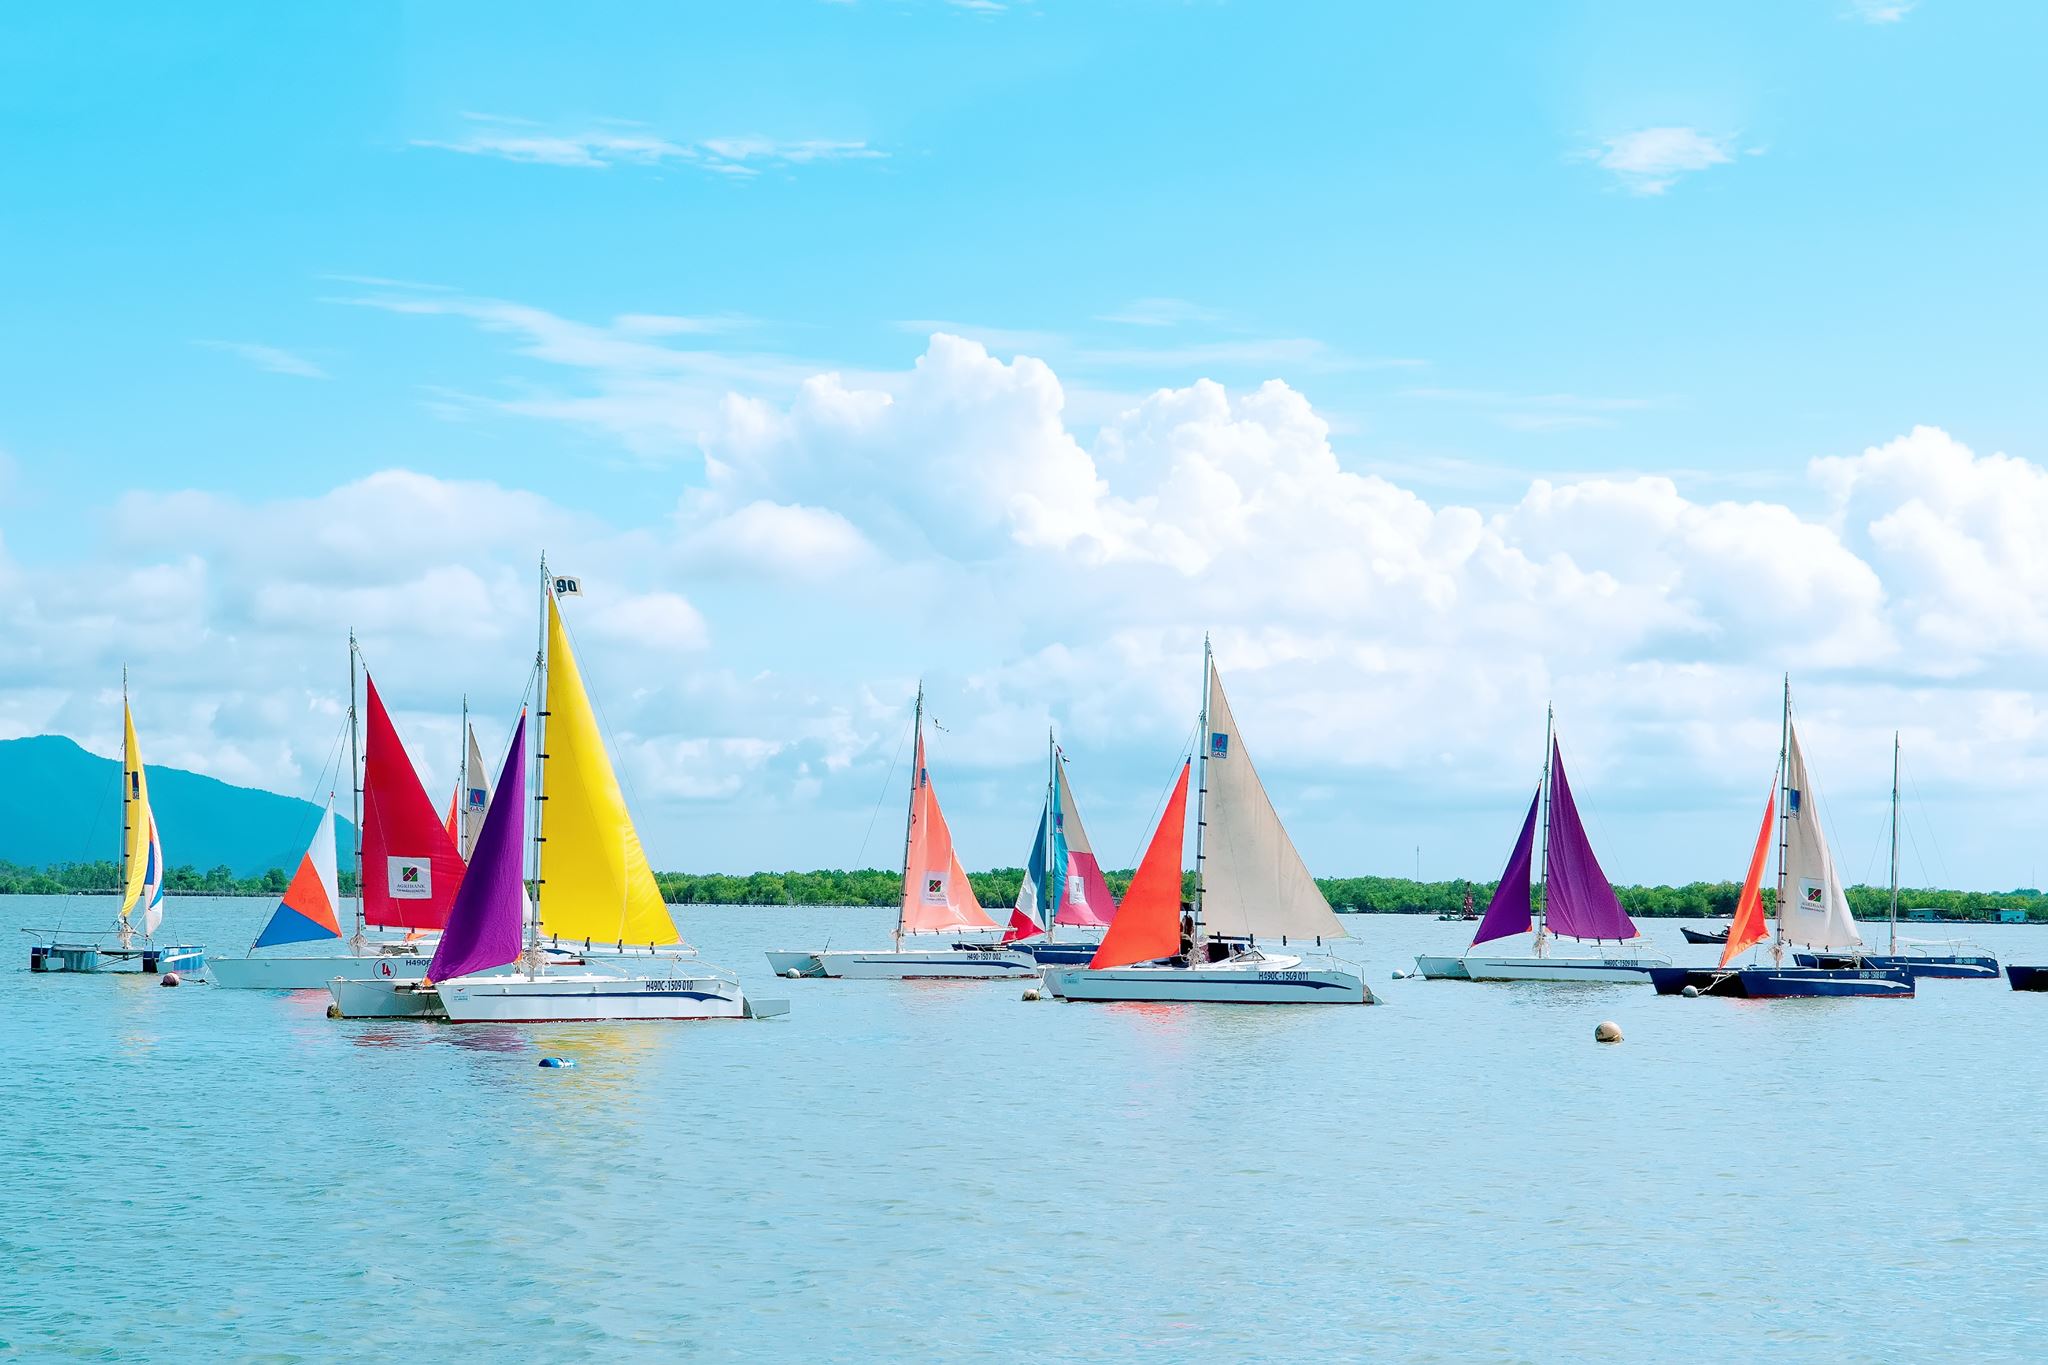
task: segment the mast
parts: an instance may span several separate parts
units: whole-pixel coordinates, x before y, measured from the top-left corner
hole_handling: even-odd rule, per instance
[[[1774,962],[1782,962],[1785,940],[1785,898],[1787,873],[1786,860],[1789,836],[1789,742],[1790,702],[1789,672],[1784,676],[1779,773],[1779,809],[1780,829],[1776,899],[1777,923],[1773,952]]]
[[[128,670],[124,663],[122,675],[124,723],[124,736],[123,772],[120,780],[122,791],[122,831],[120,853],[117,862],[117,893],[125,899],[128,870],[128,856],[132,819],[133,783],[126,770],[129,761],[133,756],[127,752],[126,741],[127,730],[132,724],[128,688]],[[125,928],[125,916],[121,921]]]
[[[906,819],[902,881],[902,896],[899,900],[899,917],[894,933],[894,945],[896,952],[902,950],[904,908],[911,893],[910,872],[910,860],[917,809],[917,798],[923,776],[922,725],[923,684],[920,677],[914,708],[913,760]]]
[[[1053,851],[1056,846],[1055,827],[1059,817],[1058,788],[1058,756],[1053,727],[1048,725],[1048,779],[1046,812],[1043,820],[1044,836],[1041,857],[1044,872],[1041,896],[1045,930],[1049,942],[1061,896],[1053,884]]]
[[[1892,780],[1890,858],[1891,883],[1889,915],[1889,953],[1896,955],[1898,951],[1897,921],[1899,884],[1899,733],[1894,731],[1894,760]]]
[[[467,697],[465,692],[462,696],[461,723],[458,738],[459,755],[458,782],[455,805],[457,817],[457,846],[466,864],[469,851],[466,845],[468,798],[470,778],[467,762],[469,750],[468,739],[469,731]]]
[[[356,900],[356,928],[353,942],[357,947],[363,943],[365,931],[365,883],[363,813],[363,778],[361,762],[357,701],[357,675],[358,651],[356,638],[351,627],[348,637],[349,652],[350,696],[348,711],[350,734],[353,816],[355,827],[355,854],[358,888]]]
[[[1212,690],[1213,660],[1210,638],[1205,631],[1202,698],[1197,740],[1199,768],[1196,819],[1196,876],[1193,900],[1193,931],[1190,936],[1191,948],[1196,955],[1191,961],[1199,960],[1203,943],[1204,847],[1207,770],[1211,743],[1208,702]]]
[[[1554,703],[1546,703],[1546,733],[1545,754],[1540,782],[1541,804],[1541,853],[1537,883],[1540,894],[1540,904],[1535,914],[1537,928],[1533,945],[1536,954],[1541,957],[1546,950],[1547,930],[1548,836],[1551,777],[1553,766],[1554,742]]]
[[[535,748],[532,811],[534,872],[530,922],[527,934],[528,976],[537,976],[541,897],[543,892],[541,869],[542,845],[545,841],[542,831],[546,750],[545,735],[547,716],[547,669],[546,648],[548,608],[552,593],[544,552],[540,560],[542,592],[536,648]]]

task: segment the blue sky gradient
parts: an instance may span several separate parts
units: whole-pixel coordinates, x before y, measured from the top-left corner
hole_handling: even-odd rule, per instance
[[[2048,642],[2030,607],[2045,493],[2039,66],[2048,12],[2033,4],[1824,0],[1676,5],[856,3],[739,6],[427,4],[15,7],[0,19],[0,111],[10,128],[1,234],[10,326],[0,332],[0,559],[20,649],[0,674],[0,733],[60,730],[108,748],[106,691],[123,658],[153,683],[157,756],[290,792],[313,781],[330,736],[341,632],[359,627],[435,782],[460,695],[509,717],[532,613],[528,567],[543,545],[592,584],[583,630],[658,862],[696,868],[891,862],[862,835],[919,672],[956,737],[934,744],[970,863],[1016,862],[1034,820],[1031,734],[1060,723],[1106,858],[1133,853],[1192,710],[1201,631],[1218,632],[1250,743],[1316,871],[1382,870],[1492,876],[1540,754],[1542,701],[1555,695],[1609,870],[1632,881],[1738,874],[1770,770],[1779,672],[1812,701],[1809,755],[1842,794],[1841,862],[1859,876],[1892,726],[1926,757],[1931,881],[2026,884],[2048,737],[2032,691]],[[1241,475],[1221,500],[1178,459],[1227,448]]]

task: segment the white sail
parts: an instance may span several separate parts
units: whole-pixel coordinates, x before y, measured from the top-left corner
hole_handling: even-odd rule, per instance
[[[1817,799],[1811,787],[1796,731],[1788,722],[1788,762],[1784,800],[1783,882],[1779,910],[1780,935],[1785,941],[1816,949],[1848,949],[1862,945],[1822,829]]]
[[[460,813],[458,836],[459,850],[466,864],[471,857],[488,808],[488,774],[474,730],[471,726],[466,734],[468,751],[464,789],[459,796]]]
[[[1202,811],[1201,916],[1209,935],[1297,939],[1341,937],[1347,933],[1309,873],[1281,823],[1244,747],[1214,665],[1210,666]]]

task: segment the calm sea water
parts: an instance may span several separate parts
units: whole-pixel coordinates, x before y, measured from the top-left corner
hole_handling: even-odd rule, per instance
[[[2048,1224],[2038,1214],[2048,1154],[2048,1000],[1991,983],[1924,982],[1917,1000],[1760,1003],[1655,998],[1647,988],[1502,986],[1388,980],[1416,951],[1456,951],[1470,926],[1394,916],[1349,918],[1386,1009],[1095,1006],[1023,1002],[1018,984],[782,982],[767,975],[762,948],[880,944],[891,915],[865,910],[691,909],[684,926],[710,960],[739,969],[753,992],[793,998],[791,1016],[757,1023],[537,1028],[328,1021],[323,996],[160,988],[147,978],[30,976],[25,937],[8,931],[0,985],[0,1352],[102,1359],[863,1359],[892,1356],[1518,1359],[2038,1357],[2048,1302]],[[173,900],[171,928],[218,951],[250,940],[266,902]],[[1999,957],[2048,962],[2048,928],[1995,926],[1974,932]],[[2,898],[0,931],[84,914],[81,902]],[[1677,962],[1711,959],[1660,921],[1649,930]],[[1620,1022],[1625,1044],[1595,1045],[1595,1022]],[[538,1069],[550,1052],[578,1059],[576,1070]]]

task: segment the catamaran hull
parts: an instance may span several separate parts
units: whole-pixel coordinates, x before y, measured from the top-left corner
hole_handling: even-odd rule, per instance
[[[432,954],[376,955],[343,955],[315,957],[264,957],[216,958],[209,963],[208,972],[215,985],[230,989],[287,990],[325,990],[337,977],[369,980],[381,978],[414,982],[424,977]]]
[[[943,949],[934,950],[824,951],[807,953],[775,951],[766,953],[772,969],[785,977],[792,968],[801,976],[852,979],[1011,979],[1037,976],[1039,965],[1029,953],[1008,949]]]
[[[1761,968],[1723,969],[1717,968],[1654,968],[1649,976],[1659,995],[1681,995],[1687,987],[1694,987],[1699,994],[1751,999],[1827,998],[1835,997],[1910,998],[1915,994],[1912,975],[1897,969]]]
[[[31,946],[30,971],[41,973],[131,973],[154,974],[176,971],[182,974],[197,973],[206,967],[203,945],[175,945],[120,948],[89,944],[50,943]]]
[[[1033,940],[1010,945],[1013,949],[1027,953],[1041,966],[1085,966],[1100,948],[1099,942],[1041,941]]]
[[[744,993],[736,983],[716,977],[637,977],[606,974],[583,975],[545,974],[535,977],[518,976],[462,978],[440,984],[439,990],[446,1017],[453,1023],[520,1023],[626,1021],[679,1021],[750,1018]]]
[[[1625,959],[1600,959],[1557,957],[1482,957],[1466,956],[1464,966],[1467,976],[1474,981],[1521,981],[1641,984],[1650,970],[1670,966],[1667,959],[1652,957]]]
[[[438,993],[431,989],[419,989],[419,977],[406,981],[379,978],[363,980],[334,979],[326,983],[341,1017],[352,1019],[415,1018],[434,1019],[446,1017]]]
[[[1416,959],[1417,972],[1425,979],[1438,980],[1471,980],[1462,957],[1419,955]]]
[[[1855,961],[1869,967],[1905,970],[1915,978],[1996,979],[2000,974],[1999,963],[1988,955],[1968,954],[1862,954],[1855,954]],[[1835,965],[1831,954],[1795,953],[1795,960],[1800,966],[1811,967]]]
[[[1047,970],[1045,980],[1056,999],[1080,1002],[1164,1002],[1274,1004],[1362,1004],[1374,1000],[1360,975],[1335,969],[1253,970],[1137,967],[1099,970],[1056,968]]]
[[[2007,971],[2011,987],[2014,991],[2038,992],[2048,992],[2048,967],[2017,965],[2008,964]]]

